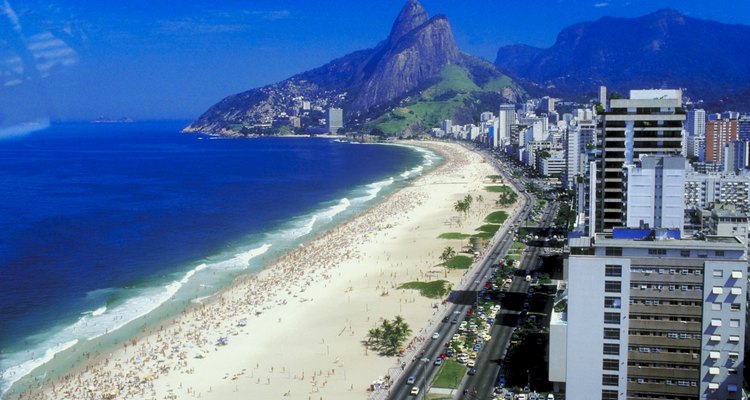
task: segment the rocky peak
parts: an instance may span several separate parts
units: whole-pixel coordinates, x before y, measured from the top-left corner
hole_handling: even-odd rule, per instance
[[[424,8],[418,0],[408,0],[393,24],[389,38],[389,42],[392,44],[397,42],[402,37],[414,29],[428,21],[428,14]]]

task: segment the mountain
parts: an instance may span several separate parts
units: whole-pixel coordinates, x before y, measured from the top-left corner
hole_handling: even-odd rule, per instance
[[[435,118],[452,118],[455,111],[477,104],[466,99],[466,93],[453,89],[438,100],[419,94],[444,81],[448,68],[458,68],[480,93],[486,91],[481,87],[492,81],[489,97],[497,104],[497,97],[512,99],[523,95],[523,91],[495,68],[492,64],[480,61],[462,53],[457,48],[448,19],[443,15],[429,16],[418,0],[408,0],[393,24],[389,36],[373,48],[359,51],[346,55],[318,68],[299,74],[280,82],[226,97],[185,128],[184,132],[198,132],[236,136],[240,135],[288,132],[295,129],[289,126],[289,115],[297,114],[303,126],[296,131],[308,128],[320,128],[320,120],[326,116],[320,111],[332,107],[344,107],[347,125],[360,130],[378,130],[395,135],[402,133],[378,127],[378,123],[371,123],[397,107],[404,107],[412,104],[453,99],[457,102],[453,107],[443,107],[440,116],[431,111],[423,116],[428,120],[415,117],[409,126],[413,131],[429,129]],[[475,113],[472,109],[463,113]]]
[[[566,28],[560,32],[554,45],[545,49],[522,45],[503,46],[499,49],[495,63],[500,70],[519,80],[533,94],[548,94],[571,98],[593,95],[601,84],[613,90],[624,94],[631,88],[654,88],[679,87],[687,89],[685,94],[694,100],[703,99],[707,106],[719,106],[730,99],[736,104],[750,105],[748,94],[750,87],[750,54],[746,47],[750,40],[750,25],[732,25],[689,17],[672,10],[663,10],[637,18],[602,18],[596,21],[579,23]]]

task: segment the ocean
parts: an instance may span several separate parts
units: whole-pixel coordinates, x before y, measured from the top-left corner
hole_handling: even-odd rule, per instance
[[[22,383],[58,374],[77,362],[84,349],[104,349],[183,309],[192,299],[208,296],[231,283],[237,276],[262,269],[268,262],[332,226],[364,210],[385,195],[439,164],[440,157],[431,152],[406,146],[349,144],[328,138],[277,138],[227,139],[179,133],[185,121],[120,124],[66,123],[20,137],[0,140],[0,332],[0,394],[20,379]],[[77,352],[65,351],[75,345]]]

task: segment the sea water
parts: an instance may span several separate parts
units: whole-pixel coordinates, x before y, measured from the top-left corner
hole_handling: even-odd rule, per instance
[[[179,133],[184,121],[123,124],[62,123],[26,136],[0,140],[0,344],[0,394],[17,381],[44,378],[48,372],[39,367],[75,346],[107,346],[136,333],[146,324],[177,313],[193,299],[209,296],[229,284],[239,275],[262,269],[268,262],[332,226],[367,208],[380,198],[437,165],[440,157],[429,151],[402,146],[358,145],[322,138],[279,138],[227,139]],[[69,367],[78,359],[72,358],[55,367]]]

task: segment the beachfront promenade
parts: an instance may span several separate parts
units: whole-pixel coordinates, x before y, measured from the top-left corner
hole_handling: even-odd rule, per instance
[[[370,400],[393,399],[400,399],[408,397],[412,386],[417,386],[421,388],[420,394],[415,398],[422,398],[439,369],[432,364],[436,357],[445,350],[443,344],[452,334],[457,329],[457,325],[441,323],[444,317],[452,318],[457,316],[461,319],[471,306],[463,304],[443,303],[440,311],[430,320],[430,324],[420,331],[421,336],[429,339],[434,331],[439,333],[439,340],[423,340],[421,346],[412,350],[401,358],[405,364],[403,368],[398,367],[389,369],[392,373],[390,386],[376,391],[370,396]],[[532,201],[530,197],[524,193],[518,187],[513,187],[521,196],[510,212],[509,218],[487,244],[481,255],[466,273],[459,286],[453,290],[464,291],[478,291],[486,279],[491,270],[491,265],[504,257],[513,242],[512,235],[507,234],[512,225],[526,218],[528,211],[524,211],[526,205]],[[508,182],[512,181],[493,159],[485,154],[485,160],[492,165],[497,165],[496,171]],[[415,385],[404,385],[405,376],[415,376]]]
[[[461,228],[455,225],[454,202],[469,194],[484,194],[488,175],[495,174],[494,168],[477,153],[451,143],[426,143],[445,156],[445,162],[433,172],[414,180],[410,186],[393,193],[364,213],[328,231],[278,260],[260,274],[240,279],[225,291],[192,307],[161,325],[146,329],[140,337],[90,356],[88,362],[20,397],[27,398],[236,398],[352,399],[368,397],[370,384],[412,358],[430,330],[429,325],[441,320],[449,305],[434,307],[436,301],[422,297],[416,291],[397,289],[404,282],[446,279],[456,287],[472,284],[473,279],[464,277],[462,270],[448,270],[438,265],[441,250],[454,242],[435,239],[442,233],[458,229],[472,231],[494,207],[488,201],[463,218]],[[390,319],[399,314],[422,336],[413,341],[412,351],[397,363],[391,358],[378,356],[363,345],[368,330],[384,319]],[[225,345],[218,338],[228,338]]]

